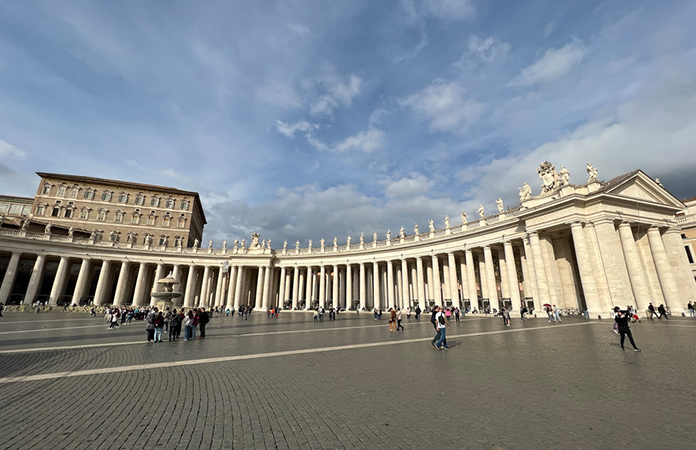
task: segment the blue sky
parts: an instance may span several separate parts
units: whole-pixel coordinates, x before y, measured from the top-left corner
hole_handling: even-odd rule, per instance
[[[535,169],[544,159],[570,170],[572,184],[586,182],[585,164],[590,160],[605,180],[640,167],[680,198],[696,196],[696,5],[688,1],[493,1],[476,0],[312,1],[124,1],[0,1],[0,193],[33,196],[37,185],[36,170],[85,175],[172,186],[200,192],[207,215],[206,240],[241,239],[256,231],[275,243],[338,238],[343,245],[347,235],[396,233],[402,224],[411,233],[415,222],[424,230],[431,218],[440,229],[446,213],[456,225],[463,209],[473,218],[480,203],[491,213],[499,196],[510,206],[518,201],[518,188],[526,180],[537,194],[541,187]]]

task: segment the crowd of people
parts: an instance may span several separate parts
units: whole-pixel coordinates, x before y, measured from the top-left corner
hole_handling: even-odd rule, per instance
[[[113,306],[107,308],[104,318],[109,325],[108,330],[118,329],[122,325],[129,325],[134,321],[144,321],[146,324],[147,342],[162,343],[163,334],[168,334],[168,341],[175,341],[180,338],[182,327],[184,328],[184,341],[194,340],[198,331],[198,339],[204,339],[206,335],[206,326],[210,320],[210,313],[204,308],[189,308],[187,312],[184,307],[178,310],[166,308],[163,312],[156,307],[123,307]],[[223,310],[219,308],[212,308],[211,313],[220,314]],[[90,315],[96,315],[96,311],[93,307]]]

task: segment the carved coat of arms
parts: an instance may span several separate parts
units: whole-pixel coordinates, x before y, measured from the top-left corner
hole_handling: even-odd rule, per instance
[[[536,169],[542,182],[542,192],[548,192],[557,188],[560,187],[560,182],[559,175],[554,166],[549,162],[545,161]]]

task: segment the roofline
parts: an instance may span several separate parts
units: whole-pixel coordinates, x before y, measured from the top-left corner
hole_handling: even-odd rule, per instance
[[[157,190],[180,195],[187,195],[195,197],[197,199],[200,206],[203,224],[207,224],[207,219],[206,219],[199,193],[192,191],[186,191],[171,187],[132,182],[126,181],[84,176],[61,174],[42,172],[36,172],[36,174],[42,178],[55,178],[88,183],[95,183],[108,185],[112,186],[127,185],[138,188],[150,190]]]
[[[32,202],[33,202],[34,198],[32,197],[11,196],[9,196],[11,195],[0,195],[0,199],[21,200]]]

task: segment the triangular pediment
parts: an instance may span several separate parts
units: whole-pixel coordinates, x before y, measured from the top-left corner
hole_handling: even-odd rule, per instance
[[[670,193],[662,186],[643,172],[639,170],[624,177],[612,182],[603,189],[604,192],[623,197],[635,199],[675,207],[680,209],[684,208],[684,204]]]

